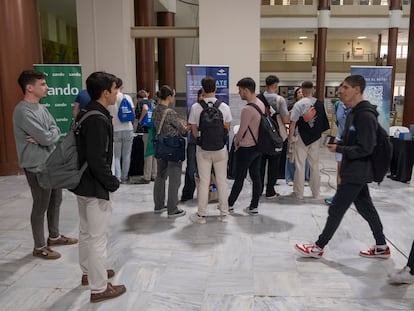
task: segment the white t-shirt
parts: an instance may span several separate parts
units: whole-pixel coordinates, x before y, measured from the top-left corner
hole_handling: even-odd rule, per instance
[[[124,96],[128,101],[131,105],[133,110],[135,109],[132,99],[129,95],[118,92],[115,104],[108,107],[108,110],[113,118],[112,123],[113,121],[113,127],[114,131],[126,131],[130,130],[133,131],[133,126],[132,122],[121,122],[118,117],[118,112],[119,106]]]
[[[199,122],[201,111],[202,113],[203,107],[197,102],[191,106],[188,122],[190,124],[195,124],[199,127]],[[219,107],[219,110],[222,112],[223,116],[223,122],[225,123],[229,123],[232,121],[232,117],[231,113],[230,108],[226,103],[222,102]],[[217,99],[214,97],[210,98],[204,98],[205,103],[211,102],[215,103]]]

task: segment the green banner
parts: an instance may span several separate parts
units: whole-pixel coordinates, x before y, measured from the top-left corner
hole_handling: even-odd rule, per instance
[[[37,64],[33,65],[34,69],[46,73],[46,80],[48,87],[48,93],[47,97],[42,99],[40,103],[45,105],[54,118],[62,133],[61,136],[66,136],[66,134],[69,130],[73,117],[73,106],[76,96],[80,91],[82,87],[82,73],[80,65],[72,65]]]

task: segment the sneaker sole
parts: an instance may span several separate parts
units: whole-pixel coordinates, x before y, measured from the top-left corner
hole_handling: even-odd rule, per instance
[[[369,255],[361,254],[360,252],[359,256],[366,258],[375,258],[386,259],[390,258],[390,255],[377,255],[371,256],[373,255]]]

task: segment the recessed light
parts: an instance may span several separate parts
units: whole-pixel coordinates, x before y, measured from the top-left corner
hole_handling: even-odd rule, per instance
[[[307,39],[309,37],[305,36],[300,36],[299,39]]]
[[[357,39],[366,39],[366,36],[358,36]]]

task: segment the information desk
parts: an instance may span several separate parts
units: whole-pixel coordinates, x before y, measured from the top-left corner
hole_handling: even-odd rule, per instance
[[[390,166],[391,175],[387,176],[394,180],[404,182],[404,183],[409,182],[411,178],[414,161],[414,141],[408,141],[400,140],[396,138],[390,138],[393,146],[393,154]]]

